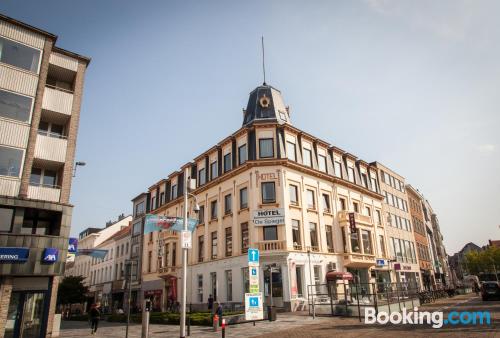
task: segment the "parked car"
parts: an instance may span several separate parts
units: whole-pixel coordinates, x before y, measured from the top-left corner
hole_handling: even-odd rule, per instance
[[[481,292],[482,300],[484,301],[497,298],[498,299],[500,299],[500,283],[495,281],[486,281],[488,282],[483,282],[481,286]]]

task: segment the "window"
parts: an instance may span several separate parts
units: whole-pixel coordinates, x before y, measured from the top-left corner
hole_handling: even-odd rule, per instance
[[[372,177],[371,178],[371,189],[376,192],[378,192],[378,189],[377,182],[376,178]]]
[[[298,190],[297,186],[293,185],[290,185],[289,188],[290,200],[290,204],[295,205],[299,205],[298,200]]]
[[[203,302],[203,276],[202,274],[198,274],[197,277],[198,295],[198,302],[201,303]]]
[[[34,73],[38,73],[39,64],[40,56],[40,51],[22,44],[0,37],[0,62],[1,62],[20,68],[30,71]]]
[[[315,204],[315,199],[314,192],[315,191],[307,189],[309,190],[306,190],[307,194],[307,197],[308,209],[315,209],[316,205]]]
[[[204,260],[204,236],[202,235],[198,237],[198,262],[203,262]]]
[[[217,201],[215,200],[213,201],[211,201],[211,220],[216,220],[218,216],[217,215]]]
[[[261,186],[262,194],[262,203],[274,203],[276,202],[275,189],[275,182],[262,182]]]
[[[151,197],[151,210],[155,209],[155,197]]]
[[[348,180],[352,182],[355,182],[354,168],[350,167],[348,167]]]
[[[341,198],[339,199],[340,203],[340,208],[343,212],[344,211],[347,209],[346,206],[346,200],[343,198]]]
[[[215,231],[211,233],[211,259],[216,259],[217,257],[217,231]]]
[[[144,202],[141,202],[137,204],[135,208],[135,214],[136,216],[141,215],[145,212]]]
[[[262,158],[270,158],[274,157],[274,151],[273,140],[272,138],[268,138],[266,139],[259,139],[259,157]]]
[[[249,293],[249,271],[248,267],[244,267],[240,270],[242,271],[242,275],[243,291],[245,293]]]
[[[332,226],[330,225],[325,225],[326,232],[326,236],[327,248],[329,252],[334,252],[333,241],[333,233]]]
[[[248,188],[243,188],[241,189],[240,190],[240,209],[243,209],[248,208],[247,189]]]
[[[302,245],[300,231],[300,222],[301,221],[292,219],[292,229],[293,245],[295,250],[302,250]]]
[[[330,203],[330,198],[328,194],[322,194],[323,200],[323,211],[328,213],[331,212]]]
[[[379,239],[380,253],[383,256],[381,257],[385,257],[386,255],[384,239],[384,236],[383,235],[379,235]]]
[[[232,195],[230,194],[224,196],[224,203],[225,215],[227,215],[231,213],[232,211]]]
[[[21,229],[21,234],[29,234],[46,235],[50,235],[55,236],[60,234],[61,218],[62,216],[60,212],[38,209],[25,208],[23,221]]]
[[[199,208],[198,216],[199,224],[204,224],[205,222],[205,214],[204,216],[205,210],[205,206],[203,205],[202,204]]]
[[[248,251],[249,245],[249,239],[248,222],[247,224],[246,222],[241,224],[241,243],[242,253],[246,253]]]
[[[227,270],[225,271],[226,289],[226,301],[230,302],[231,300],[232,302],[232,270]]]
[[[24,96],[10,92],[2,90],[0,90],[0,116],[22,122],[29,123],[31,114],[32,106],[33,99],[29,97]]]
[[[211,180],[212,180],[218,177],[218,166],[217,161],[215,161],[211,163],[210,168]]]
[[[19,177],[23,160],[24,154],[23,150],[1,146],[0,147],[0,175],[7,176],[15,177]]]
[[[359,244],[358,232],[353,232],[355,233],[351,233],[351,248],[352,252],[360,253],[361,251]]]
[[[334,161],[334,166],[335,176],[340,177],[342,177],[341,163],[337,161]]]
[[[287,158],[293,161],[296,161],[296,147],[294,143],[287,141],[287,149],[286,147],[287,154]]]
[[[359,204],[357,202],[353,202],[353,206],[354,212],[358,213],[359,211]]]
[[[210,285],[214,301],[217,301],[217,273],[215,272],[211,272],[210,275]]]
[[[318,166],[320,171],[327,172],[327,161],[326,156],[320,155],[318,157]]]
[[[369,231],[363,230],[361,232],[363,246],[364,254],[371,254],[373,253],[372,249],[371,240],[371,234]]]
[[[63,131],[64,131],[64,127],[62,125],[51,123],[44,121],[40,121],[39,125],[38,134],[56,138],[64,138]]]
[[[224,169],[223,167],[224,173],[227,172],[232,169],[231,154],[232,153],[227,153],[229,154],[224,155],[224,161],[223,159]]]
[[[314,284],[316,285],[315,290],[316,288],[316,293],[319,293],[321,280],[321,275],[320,277],[321,270],[321,266],[317,265],[316,264],[313,268],[314,280]]]
[[[370,207],[366,206],[365,207],[365,213],[367,216],[371,216],[371,211]]]
[[[246,162],[247,160],[247,148],[246,143],[238,148],[238,164],[240,165]]]
[[[172,243],[172,255],[171,259],[172,265],[174,268],[176,265],[176,243]]]
[[[311,247],[312,251],[318,251],[318,243],[317,224],[312,222],[311,222],[309,223],[310,229],[310,237]]]
[[[171,190],[171,200],[176,199],[178,195],[178,190],[177,185],[172,185]]]
[[[225,227],[225,242],[226,246],[225,251],[225,256],[227,257],[232,256],[232,229],[231,227],[227,227],[226,229]]]
[[[297,264],[296,269],[296,278],[297,292],[297,296],[300,298],[302,298],[304,293],[303,292],[303,272],[304,266],[298,266]]]
[[[277,227],[275,226],[265,226],[264,228],[263,226],[264,239],[265,241],[274,240],[278,240],[277,229]]]
[[[10,232],[11,230],[12,225],[14,216],[14,209],[8,208],[2,208],[4,207],[0,208],[0,232]]]
[[[198,171],[198,186],[201,186],[205,184],[206,182],[206,170],[207,169],[203,168],[199,170]]]
[[[163,205],[165,201],[165,192],[161,192],[160,195],[160,205]]]
[[[362,185],[366,188],[368,187],[367,175],[366,173],[362,173],[361,176],[362,181]]]
[[[148,261],[147,270],[149,274],[152,270],[152,251],[149,251],[148,254]]]
[[[312,159],[311,150],[303,148],[303,164],[310,167],[312,166]]]
[[[376,219],[377,225],[381,225],[382,224],[381,219],[381,214],[380,210],[375,210],[376,214]]]
[[[126,243],[126,249],[125,253],[128,254],[129,252],[129,243]]]

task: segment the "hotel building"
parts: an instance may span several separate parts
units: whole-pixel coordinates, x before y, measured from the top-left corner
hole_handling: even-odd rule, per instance
[[[260,252],[260,290],[264,292],[266,303],[270,302],[270,281],[269,266],[276,266],[272,275],[273,305],[293,310],[307,297],[307,285],[326,282],[330,271],[350,271],[360,283],[390,280],[388,260],[388,239],[385,234],[384,199],[380,185],[377,164],[370,164],[293,126],[291,122],[289,109],[284,103],[280,91],[265,84],[251,91],[241,128],[148,189],[147,213],[183,217],[184,172],[196,180],[196,188],[191,191],[201,208],[196,216],[193,210],[195,200],[190,198],[188,214],[199,219],[199,224],[193,233],[192,247],[188,255],[187,300],[192,309],[205,308],[210,295],[219,301],[236,306],[244,303],[244,294],[249,288],[247,254],[248,248],[258,248]],[[177,234],[169,231],[160,231],[145,235],[143,243],[142,284],[143,296],[153,298],[153,308],[164,311],[169,302],[176,301],[180,293],[181,251]],[[274,210],[283,215],[284,221],[277,225],[261,225],[254,222],[256,211]],[[355,227],[350,227],[349,213],[354,213]]]
[[[64,273],[73,206],[69,203],[77,135],[85,72],[90,59],[55,46],[57,36],[0,14],[0,337],[52,337],[53,324],[59,278]]]

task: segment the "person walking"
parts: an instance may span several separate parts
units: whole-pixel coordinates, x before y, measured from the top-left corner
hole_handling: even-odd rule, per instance
[[[101,313],[99,309],[99,304],[93,304],[91,309],[89,313],[90,317],[91,325],[91,334],[94,335],[96,331],[97,331]]]
[[[219,319],[219,326],[223,325],[222,324],[223,311],[223,307],[221,303],[217,303],[216,313]]]

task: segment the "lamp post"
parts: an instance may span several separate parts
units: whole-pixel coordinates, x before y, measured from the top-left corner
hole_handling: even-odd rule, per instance
[[[126,331],[125,338],[128,338],[130,319],[131,298],[132,289],[131,291],[132,273],[133,265],[137,263],[137,261],[135,260],[128,259],[125,261],[125,265],[128,266],[128,272],[127,276],[128,282],[128,297],[127,316]]]
[[[75,163],[75,166],[73,170],[73,177],[77,176],[76,175],[76,171],[78,166],[85,166],[86,164],[86,162],[80,161],[79,161]]]

